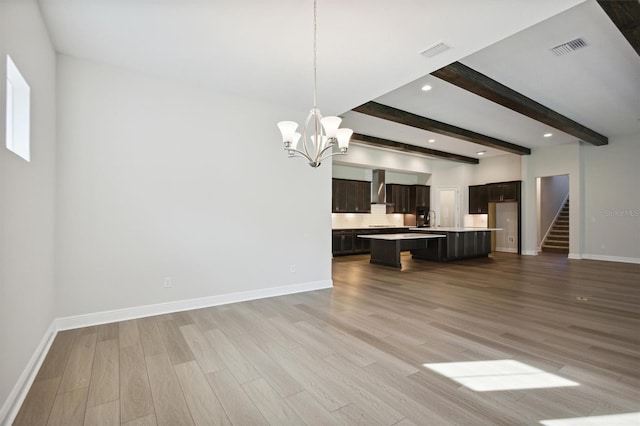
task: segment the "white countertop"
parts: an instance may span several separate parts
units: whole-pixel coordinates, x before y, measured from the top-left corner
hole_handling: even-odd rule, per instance
[[[348,230],[352,229],[357,230],[372,230],[395,229],[409,229],[410,227],[411,226],[389,225],[380,226],[375,225],[371,226],[355,226],[337,227],[333,227],[332,230]]]
[[[358,235],[358,237],[363,238],[375,239],[382,240],[395,240],[418,239],[443,238],[447,235],[428,234],[408,233],[406,234],[385,234],[363,235]]]
[[[466,232],[487,231],[495,231],[502,230],[502,228],[486,228],[464,227],[414,227],[409,229],[412,231],[429,232]]]

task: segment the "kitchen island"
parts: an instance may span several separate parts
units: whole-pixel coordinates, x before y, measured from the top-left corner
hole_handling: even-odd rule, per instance
[[[411,252],[416,258],[416,254],[426,256],[433,252],[440,253],[442,249],[441,240],[445,239],[447,235],[441,234],[417,232],[413,233],[390,234],[358,235],[357,238],[371,239],[371,258],[370,263],[401,268],[400,254],[402,250],[411,250]]]
[[[415,253],[412,252],[414,258],[444,262],[470,258],[487,257],[492,250],[491,237],[491,232],[501,230],[502,228],[441,227],[433,228],[423,228],[410,228],[411,231],[427,235],[445,235],[446,237],[442,242],[438,250],[432,248]]]

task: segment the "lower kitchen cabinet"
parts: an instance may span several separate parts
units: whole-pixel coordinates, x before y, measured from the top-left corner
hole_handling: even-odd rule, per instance
[[[332,230],[332,254],[335,256],[370,253],[371,240],[368,239],[358,238],[358,235],[383,234],[400,233],[407,232],[407,228],[383,228],[379,229],[352,229]]]

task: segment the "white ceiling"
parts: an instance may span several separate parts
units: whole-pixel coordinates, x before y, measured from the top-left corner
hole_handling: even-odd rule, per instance
[[[391,3],[385,0],[356,1],[318,0],[318,105],[325,115],[339,114],[372,100],[532,148],[551,143],[565,143],[576,139],[553,129],[552,141],[541,137],[548,127],[428,75],[433,71],[457,60],[606,136],[639,131],[640,110],[640,59],[594,0],[403,0]],[[312,105],[312,0],[38,0],[55,47],[60,53],[107,63],[203,87],[300,109],[300,117],[282,117],[301,121]],[[347,111],[344,122],[356,132],[471,156],[481,149],[491,156],[502,152]],[[582,35],[591,46],[564,57],[555,57],[548,49]],[[425,58],[420,52],[441,41],[453,48],[433,58]],[[427,80],[435,87],[425,94],[417,89]],[[437,140],[432,145],[425,141],[431,137]]]

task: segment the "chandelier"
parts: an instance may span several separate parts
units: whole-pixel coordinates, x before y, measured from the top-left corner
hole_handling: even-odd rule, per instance
[[[317,107],[317,11],[316,0],[314,0],[313,37],[314,60],[313,65],[314,88],[313,95],[313,106],[304,124],[303,133],[296,132],[298,124],[292,121],[282,121],[277,124],[281,132],[284,144],[284,149],[289,153],[289,158],[296,157],[303,157],[308,161],[310,166],[315,168],[319,167],[322,161],[331,156],[347,153],[349,141],[353,133],[352,129],[339,128],[342,118],[333,116],[323,117]],[[332,148],[337,145],[339,150],[334,153]],[[302,139],[301,148],[298,144]]]

